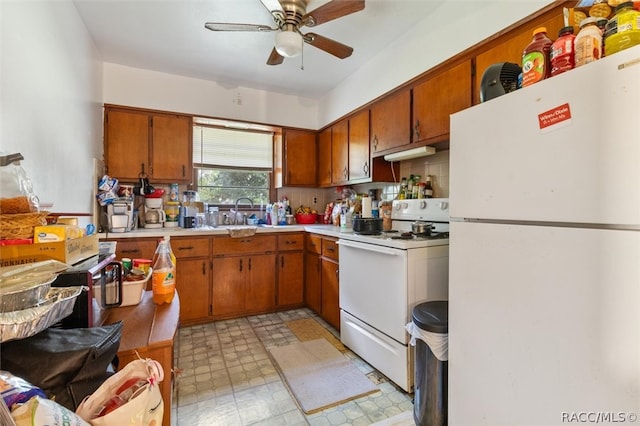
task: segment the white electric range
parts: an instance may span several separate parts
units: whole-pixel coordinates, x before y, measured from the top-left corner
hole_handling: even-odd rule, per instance
[[[392,232],[384,232],[378,235],[359,235],[352,233],[341,234],[339,241],[339,291],[341,314],[341,341],[371,365],[407,392],[413,392],[413,352],[408,345],[410,338],[404,327],[412,320],[412,311],[415,305],[427,301],[448,299],[449,213],[449,199],[428,199],[394,200],[392,211]],[[430,236],[409,235],[411,224],[416,221],[432,222],[434,227]]]

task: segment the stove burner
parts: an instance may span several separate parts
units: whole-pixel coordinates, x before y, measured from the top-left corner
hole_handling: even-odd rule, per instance
[[[426,234],[418,234],[411,232],[402,232],[399,236],[393,235],[388,237],[391,239],[410,240],[421,240],[442,239],[449,238],[449,232],[443,232],[437,233],[433,232],[428,235]],[[397,232],[396,230],[392,232]]]

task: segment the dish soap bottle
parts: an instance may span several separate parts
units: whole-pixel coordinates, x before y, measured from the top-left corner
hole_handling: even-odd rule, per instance
[[[153,300],[155,304],[170,304],[173,299],[175,291],[175,262],[175,258],[172,254],[169,242],[166,238],[159,242],[154,256],[155,260],[152,269],[152,286]]]
[[[522,86],[525,87],[549,77],[551,68],[550,63],[550,56],[552,40],[547,37],[547,31],[546,27],[538,27],[533,32],[533,39],[526,47],[523,52],[522,61],[523,79]]]

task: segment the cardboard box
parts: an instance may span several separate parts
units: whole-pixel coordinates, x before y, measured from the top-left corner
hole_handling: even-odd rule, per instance
[[[52,259],[60,261],[71,265],[98,254],[98,235],[92,235],[79,238],[56,242],[33,244],[25,244],[0,246],[0,266],[9,266],[23,264]]]

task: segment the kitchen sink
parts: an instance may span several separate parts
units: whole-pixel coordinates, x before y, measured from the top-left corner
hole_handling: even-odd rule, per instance
[[[226,228],[230,237],[235,238],[240,238],[252,236],[256,233],[258,226],[240,225],[225,225],[224,228]]]

